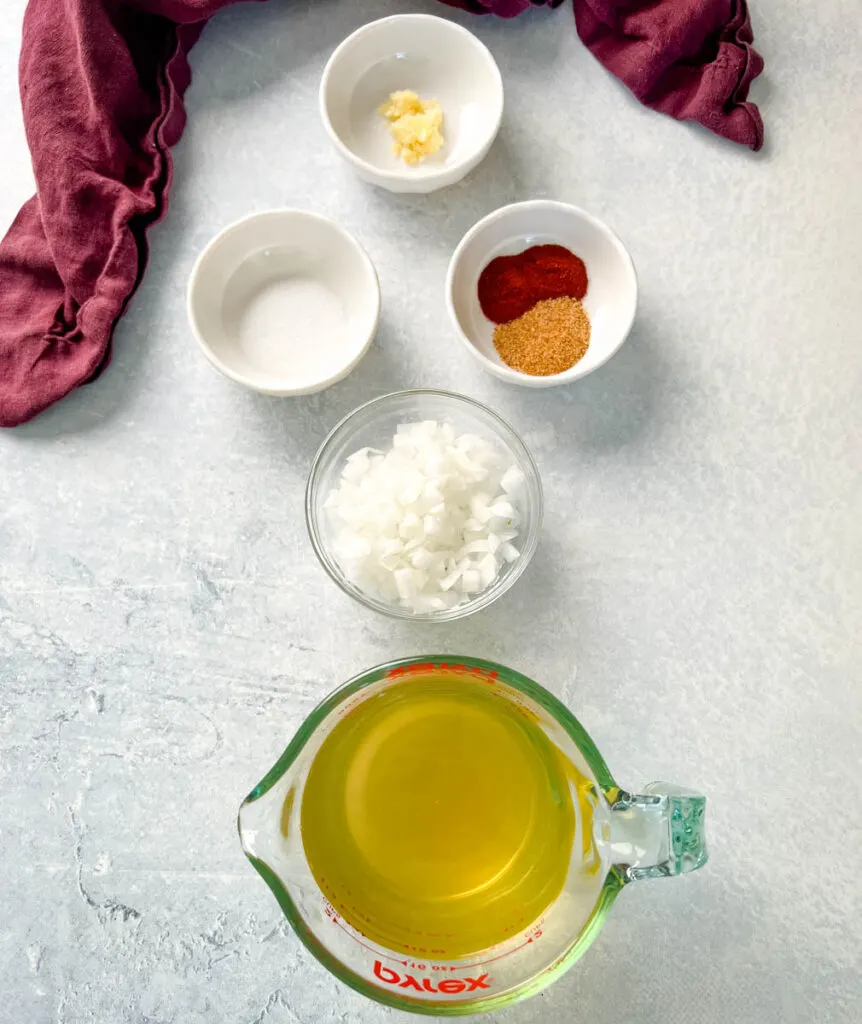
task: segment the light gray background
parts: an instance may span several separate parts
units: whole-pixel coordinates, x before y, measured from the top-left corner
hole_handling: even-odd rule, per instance
[[[862,626],[860,325],[862,321],[862,38],[857,0],[805,4],[753,0],[755,32],[768,69],[753,91],[767,120],[768,146],[759,156],[640,108],[577,41],[570,8],[503,23],[460,16],[430,2],[322,0],[235,7],[216,17],[193,55],[194,74],[168,218],[151,233],[151,267],[116,335],[114,363],[104,376],[23,429],[0,434],[0,1021],[33,1024],[307,1024],[408,1019],[365,1001],[334,981],[287,930],[273,897],[242,857],[234,830],[236,807],[321,696],[357,671],[392,657],[437,650],[484,655],[521,669],[560,695],[589,728],[620,782],[635,789],[655,777],[701,788],[710,796],[711,864],[688,878],[640,884],[625,893],[588,957],[546,994],[498,1016],[507,1024],[856,1022],[860,1013],[860,630]],[[325,578],[306,540],[301,501],[310,460],[325,432],[357,403],[388,390],[419,385],[454,387],[489,403],[521,429],[539,460],[547,492],[546,532],[532,569],[507,598],[474,619],[441,629],[397,624],[358,609]],[[352,377],[318,397],[272,400],[242,391],[217,375],[196,351],[184,319],[184,284],[196,255],[215,231],[242,214],[284,204],[314,209],[337,219],[366,245],[381,275],[385,311],[376,344]],[[605,368],[570,388],[538,393],[504,387],[467,359],[446,318],[442,290],[447,259],[464,230],[497,205],[541,195],[572,201],[607,219],[629,245],[640,275],[642,301],[631,340]],[[491,47],[503,71],[508,101],[501,139],[471,180],[431,197],[399,198],[362,186],[329,148],[317,114],[316,87],[326,56],[351,29],[377,16],[416,8],[468,23]],[[23,0],[3,0],[0,82],[4,127],[0,207],[3,228],[32,189],[15,76]]]

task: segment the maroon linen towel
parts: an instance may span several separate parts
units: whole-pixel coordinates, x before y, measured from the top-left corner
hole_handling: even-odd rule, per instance
[[[763,60],[752,47],[753,38],[746,0],[573,0],[578,34],[596,58],[625,83],[643,104],[681,120],[694,120],[727,139],[758,150],[763,144],[763,126],[757,106],[746,100],[750,83],[763,70]]]
[[[191,78],[187,57],[207,18],[232,0],[30,0],[24,19],[20,82],[25,124],[38,193],[24,205],[0,246],[0,426],[18,426],[99,373],[109,360],[112,331],[141,278],[147,258],[146,229],[165,213],[172,164],[169,149],[180,138],[185,120],[182,98]],[[763,137],[757,108],[744,101],[749,83],[763,65],[750,46],[752,37],[744,0],[573,0],[579,35],[605,67],[621,78],[644,103],[678,118],[694,118],[725,137],[757,149]],[[557,6],[561,0],[443,0],[462,9],[511,18],[530,6]]]
[[[181,98],[191,79],[186,55],[199,34],[204,19],[230,0],[134,3],[121,0],[31,0],[25,12],[19,75],[25,126],[38,193],[24,205],[0,246],[0,426],[13,426],[26,421],[81,384],[95,378],[108,360],[112,329],[141,278],[146,260],[146,229],[163,214],[171,175],[169,147],[178,141],[186,121]]]
[[[572,0],[579,37],[602,64],[625,83],[643,104],[678,119],[697,121],[719,135],[757,151],[763,144],[763,127],[757,106],[746,101],[750,83],[763,70],[763,58],[752,48],[753,38],[746,0]],[[442,0],[451,5],[479,13],[493,13],[503,17],[513,17],[532,6],[558,7],[562,0]]]

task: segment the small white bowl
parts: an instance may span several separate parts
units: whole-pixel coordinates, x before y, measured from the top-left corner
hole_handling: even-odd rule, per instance
[[[427,193],[458,182],[482,161],[497,135],[503,112],[503,90],[501,74],[489,50],[471,32],[452,22],[431,15],[407,14],[385,18],[361,27],[337,47],[325,67],[320,88],[320,110],[324,125],[338,152],[364,180],[394,192]],[[425,100],[437,99],[442,105],[444,148],[418,165],[409,166],[393,154],[389,125],[377,110],[392,92],[411,89]]]
[[[257,391],[280,396],[310,394],[341,380],[358,364],[372,342],[379,319],[380,293],[376,270],[362,246],[337,224],[317,214],[285,208],[251,215],[225,228],[204,248],[193,269],[188,286],[187,309],[190,326],[207,359],[231,380]]]
[[[503,380],[525,386],[539,388],[569,383],[588,374],[602,365],[621,347],[630,332],[637,305],[637,278],[630,255],[616,234],[604,223],[576,206],[548,200],[533,200],[503,207],[487,216],[470,229],[456,248],[449,265],[446,284],[446,299],[450,314],[460,337],[468,349],[486,369]],[[532,246],[547,243],[561,244],[583,260],[587,268],[588,288],[583,304],[592,323],[589,347],[581,360],[564,372],[548,376],[532,376],[513,369],[502,362],[493,344],[494,324],[484,316],[478,300],[478,279],[489,262],[498,256],[519,253]]]

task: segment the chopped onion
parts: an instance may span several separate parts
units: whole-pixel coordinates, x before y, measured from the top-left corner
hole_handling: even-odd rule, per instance
[[[418,614],[445,611],[473,599],[495,582],[504,566],[521,556],[513,542],[517,537],[525,478],[519,466],[510,463],[492,443],[474,434],[457,434],[450,424],[425,421],[399,424],[388,451],[366,447],[348,456],[338,485],[323,502],[333,524],[332,548],[348,579],[362,590],[384,600],[396,602]]]

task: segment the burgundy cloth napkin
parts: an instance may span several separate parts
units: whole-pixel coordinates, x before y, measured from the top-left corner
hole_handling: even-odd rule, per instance
[[[593,54],[606,68],[623,81],[643,104],[681,120],[694,120],[727,139],[758,151],[763,143],[763,125],[757,106],[746,100],[750,83],[763,70],[763,60],[752,47],[753,38],[746,0],[573,0],[578,34]]]
[[[763,70],[763,60],[755,50],[746,0],[572,0],[578,33],[591,52],[606,68],[623,81],[642,103],[677,119],[696,121],[723,137],[758,151],[763,144],[763,126],[757,106],[746,100],[750,83]],[[562,0],[442,0],[478,14],[492,12],[503,17],[513,17],[532,6],[558,7]]]
[[[30,0],[24,19],[20,80],[25,124],[38,193],[24,205],[0,246],[0,427],[23,423],[80,385],[96,377],[108,361],[112,331],[141,278],[147,258],[146,229],[164,214],[172,170],[169,149],[180,137],[185,119],[182,98],[191,78],[187,57],[207,18],[232,0]],[[725,137],[757,149],[763,140],[758,108],[745,101],[748,86],[763,64],[750,45],[752,38],[745,0],[573,0],[578,32],[595,56],[646,104],[678,118],[695,119]],[[512,17],[531,6],[558,6],[560,0],[443,0],[469,11]]]

